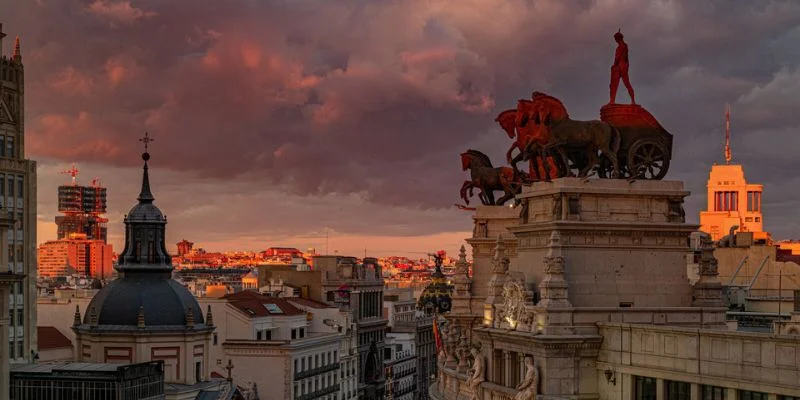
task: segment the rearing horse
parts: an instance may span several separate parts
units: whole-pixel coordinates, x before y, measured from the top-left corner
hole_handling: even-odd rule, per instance
[[[468,190],[471,197],[472,189],[476,188],[480,189],[479,197],[483,205],[501,205],[508,200],[512,199],[521,189],[521,185],[516,178],[518,176],[511,167],[493,167],[489,157],[479,151],[470,149],[461,154],[462,170],[470,170],[471,179],[464,182],[461,189],[461,196],[465,203],[469,205]],[[504,191],[504,195],[496,201],[495,201],[493,192],[498,190]]]
[[[534,141],[542,147],[547,141],[547,137],[542,136],[543,132],[529,122],[541,113],[542,101],[548,101],[551,97],[534,91],[533,100],[519,99],[516,109],[512,109],[501,112],[495,119],[511,139],[516,139],[506,153],[507,162],[517,171],[516,163],[526,160],[524,152]],[[539,180],[557,178],[557,166],[553,157],[543,154],[538,157],[529,158],[529,174]],[[514,149],[520,152],[512,158]]]

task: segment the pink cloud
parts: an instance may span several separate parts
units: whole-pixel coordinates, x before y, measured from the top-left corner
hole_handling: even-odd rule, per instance
[[[130,1],[96,0],[86,7],[90,13],[109,20],[112,24],[116,23],[120,23],[128,25],[132,24],[138,20],[144,18],[153,17],[158,14],[153,11],[146,11],[132,6]]]

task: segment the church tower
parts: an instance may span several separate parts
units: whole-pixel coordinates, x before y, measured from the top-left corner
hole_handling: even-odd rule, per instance
[[[1,250],[8,253],[8,265],[0,265],[0,272],[9,272],[25,276],[22,280],[13,284],[7,305],[9,309],[9,342],[0,344],[8,349],[11,362],[33,362],[37,350],[36,325],[36,222],[37,218],[36,163],[25,158],[24,99],[24,69],[19,35],[15,39],[9,55],[4,52],[4,34],[0,23],[0,208],[8,211],[13,223],[4,234],[8,237],[7,249]]]
[[[82,318],[77,313],[73,329],[76,334],[77,361],[137,363],[160,360],[165,364],[165,383],[192,385],[209,380],[211,335],[215,331],[210,319],[206,324],[203,313],[196,299],[186,288],[171,278],[172,266],[165,244],[165,231],[167,219],[156,205],[150,187],[148,165],[150,154],[145,150],[141,190],[136,203],[124,218],[125,230],[125,247],[119,257],[118,270],[120,277],[110,283],[95,295]],[[151,139],[146,135],[142,140],[147,144]]]

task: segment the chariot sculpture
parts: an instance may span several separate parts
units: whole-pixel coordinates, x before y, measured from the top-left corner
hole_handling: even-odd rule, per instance
[[[663,179],[669,170],[674,137],[642,106],[635,104],[633,89],[628,76],[629,65],[628,48],[620,31],[613,35],[617,45],[614,62],[611,68],[610,101],[600,109],[600,120],[583,121],[571,119],[566,107],[559,99],[541,92],[533,92],[531,99],[519,99],[516,108],[503,111],[494,119],[513,142],[506,153],[507,166],[494,167],[487,156],[474,149],[461,154],[463,170],[470,170],[471,180],[465,181],[461,189],[461,196],[467,205],[474,189],[478,187],[481,203],[488,205],[501,205],[514,198],[524,184],[567,176],[634,179]],[[616,104],[617,89],[621,79],[631,99],[631,104]],[[495,201],[494,191],[503,191],[502,196]],[[520,162],[528,164],[527,171],[520,170]]]

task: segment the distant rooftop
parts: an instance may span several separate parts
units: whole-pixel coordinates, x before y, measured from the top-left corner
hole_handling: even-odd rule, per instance
[[[72,347],[72,343],[71,340],[61,333],[57,328],[50,326],[37,326],[38,349],[42,350],[46,350],[70,347]]]
[[[276,315],[289,316],[302,315],[306,313],[296,307],[283,298],[265,296],[250,290],[246,290],[221,297],[227,300],[235,307],[250,316],[257,317]]]

